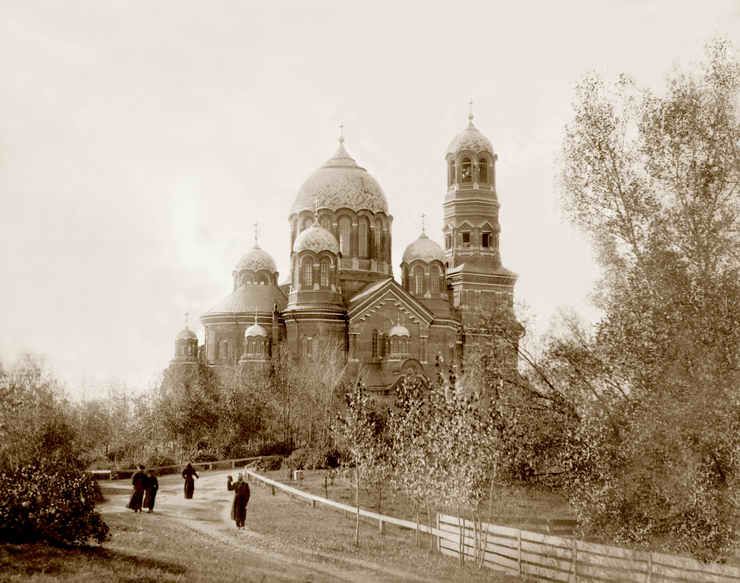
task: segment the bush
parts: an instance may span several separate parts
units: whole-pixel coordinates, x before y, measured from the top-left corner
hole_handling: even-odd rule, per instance
[[[144,463],[147,468],[165,466],[172,466],[177,465],[177,461],[170,457],[162,454],[151,454]]]
[[[269,456],[256,461],[251,467],[257,471],[272,471],[279,470],[282,466],[283,460],[282,456]]]
[[[336,448],[300,448],[293,451],[286,461],[287,466],[292,469],[325,469],[338,467],[340,459],[340,454]]]
[[[107,538],[109,529],[94,508],[96,494],[93,480],[80,470],[43,461],[22,466],[0,474],[0,492],[4,493],[0,499],[0,542],[23,543],[42,541],[60,545],[85,544],[92,540],[100,544]]]
[[[194,463],[213,462],[217,461],[221,458],[217,455],[209,451],[198,451],[191,461]]]

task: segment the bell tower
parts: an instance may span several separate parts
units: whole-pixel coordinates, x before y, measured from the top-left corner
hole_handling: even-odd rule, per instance
[[[443,207],[445,254],[447,266],[447,282],[453,305],[461,312],[463,327],[474,327],[482,315],[489,313],[498,306],[513,307],[513,290],[517,275],[502,266],[499,245],[500,228],[499,217],[499,203],[496,181],[496,163],[498,158],[489,139],[473,124],[472,101],[467,127],[452,140],[446,152],[447,180],[447,191]]]

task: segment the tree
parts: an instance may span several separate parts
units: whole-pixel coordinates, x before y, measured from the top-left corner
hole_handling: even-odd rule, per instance
[[[333,426],[333,432],[337,440],[346,450],[351,458],[347,462],[351,463],[354,470],[356,517],[356,523],[354,544],[359,547],[360,506],[359,501],[360,483],[377,476],[385,459],[385,448],[383,444],[378,438],[378,432],[372,409],[371,401],[358,375],[351,392],[346,395],[346,408],[338,417],[336,422]]]
[[[596,76],[588,76],[577,87],[574,121],[567,127],[563,147],[563,201],[570,218],[592,236],[604,274],[598,300],[605,314],[593,334],[578,333],[562,339],[550,354],[554,366],[582,392],[580,423],[569,434],[569,447],[564,463],[569,475],[571,501],[584,528],[621,540],[689,551],[704,560],[721,556],[733,545],[740,427],[737,366],[740,337],[740,308],[738,282],[738,139],[737,100],[740,77],[738,63],[728,42],[716,41],[708,46],[707,61],[700,72],[674,72],[663,96],[640,90],[624,76],[611,88]]]

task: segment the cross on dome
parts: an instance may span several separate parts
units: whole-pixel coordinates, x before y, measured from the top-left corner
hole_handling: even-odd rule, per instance
[[[185,327],[187,328],[189,324],[189,313],[187,312],[186,311],[184,315],[184,319]]]
[[[425,219],[426,215],[425,213],[421,213],[421,228],[422,234],[425,234]]]
[[[344,134],[343,132],[344,124],[342,123],[339,124],[340,134],[339,139],[339,143],[342,144],[344,143]]]
[[[254,245],[255,247],[259,247],[259,222],[256,221],[253,225],[253,229]]]
[[[473,113],[473,100],[472,97],[469,101],[469,115],[468,113],[469,126],[473,125],[474,114]]]

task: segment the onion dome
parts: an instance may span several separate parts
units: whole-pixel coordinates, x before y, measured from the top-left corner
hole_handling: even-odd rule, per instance
[[[240,259],[236,266],[235,270],[238,272],[246,270],[255,271],[265,270],[275,274],[277,271],[276,265],[272,257],[265,251],[256,244],[253,248]]]
[[[207,312],[204,316],[251,313],[255,308],[262,314],[272,314],[275,304],[280,311],[286,306],[286,298],[279,288],[271,285],[243,285],[224,298]]]
[[[246,329],[244,334],[245,338],[254,337],[266,337],[268,336],[267,332],[264,327],[255,322],[255,323],[251,325]]]
[[[406,327],[399,323],[392,326],[389,332],[389,337],[398,336],[402,336],[409,337],[410,333]]]
[[[291,209],[291,215],[307,210],[328,209],[335,211],[341,208],[348,208],[355,211],[366,209],[374,213],[381,212],[388,213],[388,206],[384,192],[376,180],[350,156],[343,144],[344,138],[340,136],[338,149],[332,158],[310,176],[301,187]]]
[[[333,234],[315,222],[314,224],[302,231],[296,239],[292,250],[296,253],[307,250],[313,251],[315,253],[319,253],[323,251],[329,251],[335,255],[339,253],[339,246]]]
[[[197,340],[196,334],[187,326],[178,333],[176,339],[179,340],[190,340],[194,339]]]
[[[478,130],[473,123],[473,115],[471,111],[468,117],[469,121],[467,127],[452,140],[447,149],[447,154],[453,156],[462,151],[471,151],[475,153],[487,152],[492,155],[494,154],[493,147],[489,139]]]
[[[411,243],[404,252],[402,260],[403,263],[411,263],[418,260],[428,263],[432,261],[441,261],[444,265],[445,259],[445,254],[442,248],[434,241],[428,238],[426,234],[422,232],[418,239]]]

